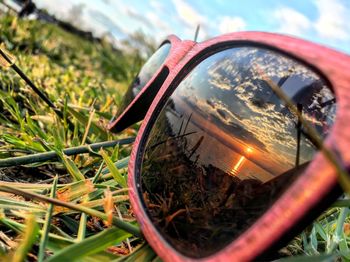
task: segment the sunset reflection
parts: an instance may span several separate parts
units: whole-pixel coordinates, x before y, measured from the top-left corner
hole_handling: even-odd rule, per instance
[[[246,149],[246,153],[248,154],[252,154],[253,152],[253,148],[252,148],[248,146]]]
[[[325,137],[334,121],[336,106],[334,96],[323,80],[316,74],[302,64],[282,55],[265,49],[252,47],[237,47],[219,52],[207,58],[195,67],[177,87],[164,106],[151,130],[145,150],[141,173],[141,192],[150,218],[162,235],[180,252],[192,257],[205,257],[219,250],[236,238],[262,215],[305,168],[317,150],[300,124],[297,116],[293,115],[268,84],[252,65],[258,65],[260,71],[281,89],[300,108],[302,116],[315,127],[321,136]]]
[[[236,163],[232,170],[230,172],[231,175],[237,176],[239,173],[240,168],[241,168],[246,160],[246,157],[242,155]],[[251,155],[253,153],[253,149],[252,148],[248,146],[249,147],[246,147],[245,151],[247,155]]]
[[[242,166],[246,159],[245,156],[241,156],[233,168],[230,173],[233,175],[237,175],[241,166]]]

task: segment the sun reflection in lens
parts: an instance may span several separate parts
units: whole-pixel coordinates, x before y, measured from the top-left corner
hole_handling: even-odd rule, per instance
[[[250,147],[250,146],[247,146],[246,150],[245,148],[245,151],[248,155],[253,153],[253,148]]]
[[[242,167],[246,160],[246,157],[243,155],[241,155],[241,156],[236,163],[232,170],[230,171],[231,175],[236,176],[237,176],[239,171]],[[251,155],[253,152],[253,148],[249,146],[247,146],[244,151],[245,151],[246,155]]]
[[[237,176],[240,168],[241,168],[246,159],[245,156],[241,156],[233,168],[230,173],[231,173],[231,175]]]

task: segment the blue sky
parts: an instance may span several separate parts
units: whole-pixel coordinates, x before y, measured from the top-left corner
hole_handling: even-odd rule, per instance
[[[44,7],[59,16],[73,20],[99,35],[108,32],[118,39],[126,38],[128,34],[138,31],[142,31],[146,34],[152,36],[159,44],[168,34],[175,34],[184,39],[193,39],[196,26],[200,24],[201,28],[198,41],[202,41],[223,33],[246,30],[276,32],[296,36],[329,46],[350,54],[350,23],[348,17],[350,13],[350,0],[344,0],[222,0],[151,0],[147,1],[135,0],[67,0],[62,4],[58,4],[58,1],[46,0],[34,0],[39,7]],[[78,10],[81,10],[80,16]]]

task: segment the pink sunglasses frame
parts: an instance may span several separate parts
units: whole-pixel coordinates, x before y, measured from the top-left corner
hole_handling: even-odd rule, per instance
[[[142,151],[152,124],[152,120],[157,116],[158,110],[169,95],[167,91],[177,84],[190,70],[189,66],[198,63],[203,55],[215,53],[216,51],[236,46],[258,46],[274,50],[291,57],[312,68],[328,81],[334,92],[337,104],[336,120],[324,142],[330,149],[335,149],[345,167],[350,167],[350,153],[348,149],[350,145],[350,123],[350,73],[350,57],[331,49],[303,40],[292,37],[270,33],[254,32],[241,32],[224,35],[201,43],[180,40],[175,36],[170,36],[165,42],[171,42],[171,50],[162,67],[161,67],[119,118],[107,127],[112,130],[116,123],[123,122],[132,108],[143,107],[138,101],[140,97],[147,94],[147,90],[165,67],[169,69],[169,73],[149,108],[139,131],[132,150],[128,173],[129,195],[134,212],[146,239],[159,256],[165,261],[248,261],[263,257],[277,246],[294,236],[334,201],[342,192],[338,183],[337,175],[335,170],[323,154],[318,153],[301,176],[297,179],[263,216],[256,221],[253,225],[230,244],[214,255],[200,259],[185,257],[168,244],[152,224],[143,206],[139,195],[135,178],[140,169],[139,163],[142,157]]]

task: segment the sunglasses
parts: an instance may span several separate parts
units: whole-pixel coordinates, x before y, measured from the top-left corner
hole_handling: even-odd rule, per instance
[[[224,261],[231,260],[240,261],[269,259],[336,200],[343,192],[338,181],[336,168],[320,150],[320,145],[309,130],[313,130],[328,150],[335,152],[346,168],[349,164],[350,154],[348,149],[350,124],[349,95],[350,75],[350,57],[346,55],[319,45],[291,37],[268,33],[254,32],[243,32],[224,35],[201,43],[182,41],[175,36],[169,36],[145,64],[127,91],[120,109],[108,127],[111,131],[118,132],[143,119],[130,159],[128,180],[133,209],[145,237],[160,257],[166,261]]]

